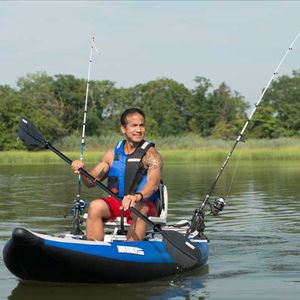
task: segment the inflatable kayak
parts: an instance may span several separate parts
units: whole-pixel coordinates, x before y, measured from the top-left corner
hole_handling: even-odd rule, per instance
[[[166,189],[162,186],[159,190],[158,216],[156,220],[147,217],[134,207],[130,207],[131,213],[145,222],[148,230],[144,240],[140,241],[130,242],[126,240],[126,225],[120,222],[121,227],[113,225],[112,232],[105,234],[104,242],[96,241],[88,241],[84,239],[83,232],[80,228],[82,211],[79,198],[77,196],[73,219],[73,225],[72,234],[53,236],[46,234],[38,233],[21,228],[17,228],[13,231],[11,239],[6,243],[3,252],[4,261],[7,267],[13,274],[22,279],[31,280],[73,282],[137,282],[149,280],[173,274],[181,271],[198,267],[206,263],[208,255],[207,241],[204,235],[194,225],[191,229],[188,221],[185,229],[180,226],[166,226],[167,206],[165,194]],[[48,149],[52,151],[70,165],[73,161],[47,142],[38,129],[25,117],[20,117],[18,135],[29,149]],[[89,179],[98,187],[109,195],[121,202],[123,200],[102,183],[81,167],[80,173]],[[105,227],[109,230],[107,221]],[[187,232],[193,229],[191,235]]]
[[[141,241],[131,242],[126,241],[126,236],[122,235],[109,235],[103,242],[95,241],[88,241],[78,236],[68,234],[59,236],[54,236],[46,234],[38,233],[21,228],[17,228],[13,231],[11,239],[6,244],[3,250],[3,256],[5,264],[10,271],[19,278],[26,280],[31,280],[65,282],[111,282],[118,283],[147,281],[153,279],[174,274],[182,271],[180,265],[171,257],[164,244],[161,236],[153,233],[148,234],[145,240]],[[190,240],[199,250],[199,261],[192,268],[198,267],[206,263],[208,256],[208,251],[207,240],[203,240],[196,238]]]

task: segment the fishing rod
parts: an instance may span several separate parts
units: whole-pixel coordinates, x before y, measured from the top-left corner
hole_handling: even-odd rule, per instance
[[[208,190],[207,194],[205,196],[199,209],[196,209],[193,216],[191,220],[191,224],[189,228],[186,233],[187,236],[196,230],[202,234],[205,228],[204,219],[204,207],[209,203],[211,214],[216,215],[221,211],[222,211],[225,205],[225,201],[224,198],[217,198],[212,205],[209,200],[219,179],[231,157],[239,142],[243,140],[243,136],[252,118],[274,78],[278,75],[278,71],[285,59],[292,50],[294,44],[300,35],[300,31],[290,45],[283,56],[280,62],[273,73],[269,81],[260,96],[248,118],[245,123],[234,144],[231,150],[222,165],[220,169]]]
[[[87,115],[87,108],[89,92],[90,80],[91,67],[93,59],[94,49],[97,53],[98,51],[95,43],[95,39],[93,36],[92,40],[89,59],[88,68],[87,80],[85,98],[83,121],[81,140],[80,151],[80,159],[82,162],[84,158],[85,136],[86,125]],[[81,182],[82,184],[81,174],[79,174],[78,177],[77,186],[76,199],[74,200],[75,204],[74,214],[73,219],[73,227],[71,233],[72,234],[77,235],[81,235],[84,233],[83,232],[80,228],[80,216],[81,212],[85,209],[86,205],[85,201],[81,199]]]

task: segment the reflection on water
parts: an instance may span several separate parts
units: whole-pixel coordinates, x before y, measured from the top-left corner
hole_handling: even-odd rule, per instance
[[[184,277],[180,276],[165,278],[159,281],[154,281],[136,284],[107,284],[103,285],[97,284],[76,284],[54,283],[45,283],[30,281],[19,281],[16,287],[12,290],[11,295],[7,298],[10,300],[36,300],[41,299],[45,300],[62,299],[83,300],[87,295],[91,299],[110,299],[114,300],[123,299],[147,299],[151,300],[160,299],[168,299],[178,297],[185,299],[191,299],[193,295],[197,295],[197,299],[204,299],[204,296],[200,296],[204,287],[201,276],[208,273],[208,266],[206,266],[200,270],[194,270],[186,273]]]
[[[18,281],[5,267],[1,256],[0,263],[0,299],[81,299],[87,295],[93,298],[106,297],[112,299],[205,299],[241,299],[241,294],[243,299],[297,299],[300,292],[300,250],[299,245],[300,221],[300,169],[295,162],[279,163],[275,162],[255,163],[239,163],[233,185],[231,182],[234,169],[228,166],[216,187],[215,196],[222,196],[226,198],[225,210],[217,217],[207,217],[206,222],[207,227],[206,232],[210,240],[209,247],[210,251],[208,264],[205,268],[182,274],[178,277],[131,285],[110,285],[65,284]],[[53,166],[0,166],[0,244],[1,252],[6,241],[15,227],[25,227],[30,229],[52,233],[65,232],[71,230],[71,221],[62,217],[72,206],[76,188],[76,179],[66,164]],[[190,164],[165,165],[164,180],[168,187],[170,201],[169,206],[169,222],[183,219],[190,219],[194,209],[200,206],[202,198],[205,194],[220,165]],[[83,194],[88,201],[103,193],[96,188],[90,189],[83,187]]]

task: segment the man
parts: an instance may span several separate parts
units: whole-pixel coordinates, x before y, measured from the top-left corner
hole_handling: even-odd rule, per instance
[[[88,211],[88,217],[86,227],[87,239],[92,240],[104,240],[104,220],[112,220],[121,215],[122,206],[128,221],[132,217],[132,224],[128,232],[127,237],[128,241],[140,240],[144,239],[147,227],[144,221],[134,215],[130,216],[130,207],[133,206],[146,216],[157,216],[157,207],[156,202],[158,198],[158,187],[161,180],[161,174],[163,163],[158,151],[154,148],[154,144],[144,141],[145,131],[145,115],[143,111],[137,108],[131,108],[124,111],[121,117],[121,131],[125,138],[125,140],[119,142],[116,147],[108,150],[104,155],[102,159],[89,173],[102,182],[108,176],[108,187],[122,199],[122,204],[112,197],[108,197],[94,200],[90,203]],[[78,160],[72,161],[72,167],[75,173],[78,173],[80,168],[84,168],[84,163]],[[89,187],[95,186],[93,182],[83,176],[84,183]]]

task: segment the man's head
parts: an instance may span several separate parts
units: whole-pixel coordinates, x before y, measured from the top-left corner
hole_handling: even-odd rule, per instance
[[[121,116],[121,130],[122,132],[125,136],[128,141],[134,143],[139,143],[144,139],[145,131],[145,116],[144,112],[140,109],[136,108],[131,108],[124,111]]]
[[[126,125],[126,121],[127,123],[126,119],[128,115],[135,114],[140,114],[144,119],[145,122],[145,115],[143,111],[141,109],[137,108],[128,108],[130,109],[126,109],[122,114],[120,120],[121,125],[125,127]]]

